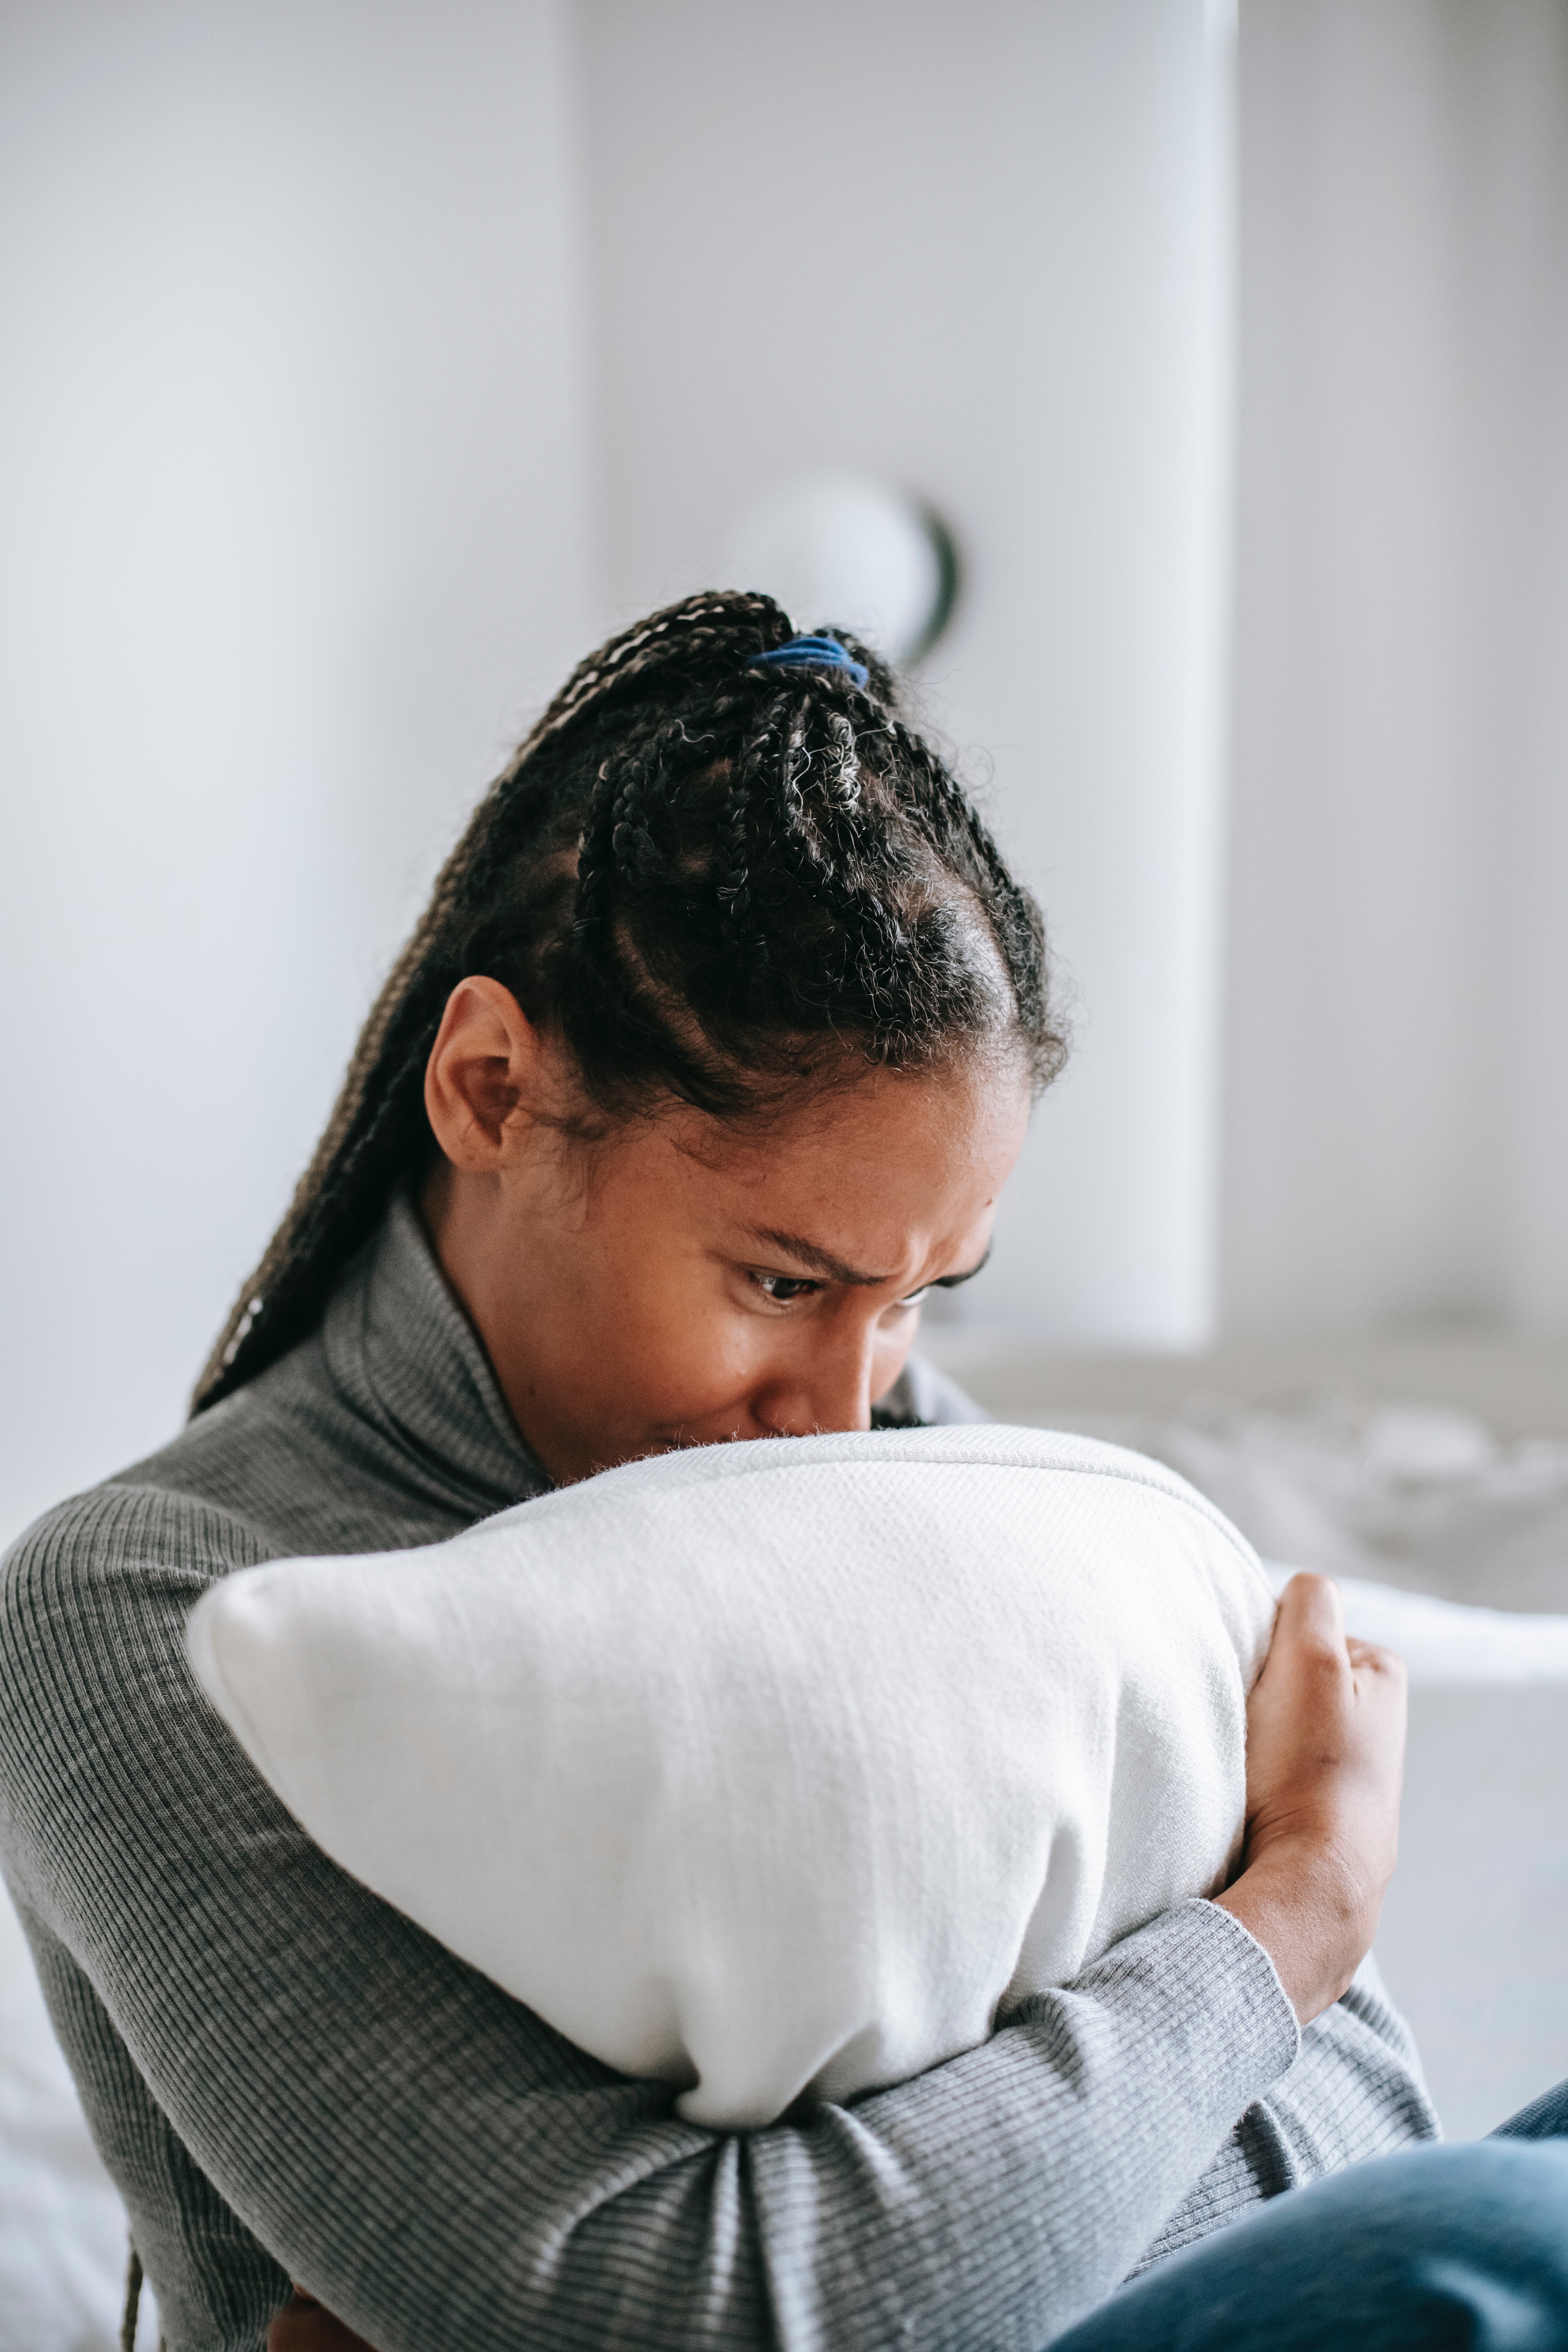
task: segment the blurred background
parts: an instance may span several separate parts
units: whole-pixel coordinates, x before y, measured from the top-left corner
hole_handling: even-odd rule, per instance
[[[575,658],[638,611],[727,577],[800,483],[848,477],[935,510],[958,553],[959,595],[915,685],[1047,910],[1079,1037],[1006,1202],[993,1267],[930,1339],[995,1411],[1128,1433],[1198,1476],[1275,1555],[1524,1612],[1568,1611],[1568,2],[1563,0],[7,0],[0,15],[1,958],[7,1118],[0,1180],[0,1536],[170,1434],[212,1337],[309,1156],[362,1015],[470,803]],[[1525,2096],[1561,2027],[1568,1849],[1514,1878],[1557,1924],[1514,2067]],[[1436,1822],[1489,1738],[1447,1727],[1425,1802]],[[1503,2112],[1492,2051],[1484,2085],[1450,2090],[1470,2128]],[[1498,2033],[1522,2013],[1518,1982],[1494,1991]],[[1430,1921],[1403,1929],[1415,1985]]]

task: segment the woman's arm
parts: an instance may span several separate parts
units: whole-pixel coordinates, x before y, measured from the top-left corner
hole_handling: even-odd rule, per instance
[[[668,2090],[613,2076],[334,1868],[281,1810],[197,1693],[183,1654],[184,1617],[211,1577],[254,1556],[241,1528],[214,1508],[146,1489],[108,1488],[55,1515],[11,1556],[0,1654],[0,1841],[22,1900],[84,1976],[187,2159],[244,2225],[261,2310],[210,2294],[212,2347],[252,2346],[292,2275],[384,2352],[532,2346],[672,2347],[997,2344],[1029,2352],[1117,2284],[1298,2047],[1297,2021],[1267,1956],[1240,1921],[1211,1904],[1187,1904],[1118,1946],[1070,1989],[1037,1999],[985,2046],[895,2089],[757,2134],[715,2137],[673,2118]],[[269,2284],[252,2241],[283,2265]]]

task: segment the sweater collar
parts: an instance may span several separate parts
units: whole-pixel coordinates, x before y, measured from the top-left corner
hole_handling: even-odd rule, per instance
[[[551,1482],[517,1428],[476,1333],[444,1278],[405,1188],[395,1193],[382,1226],[342,1278],[327,1309],[322,1336],[333,1383],[423,1473],[421,1483],[435,1484],[479,1517],[549,1490]]]

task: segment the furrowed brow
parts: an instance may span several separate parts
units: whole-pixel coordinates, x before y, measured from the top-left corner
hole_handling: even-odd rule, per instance
[[[805,1238],[773,1230],[752,1228],[753,1238],[777,1251],[820,1277],[853,1286],[877,1286],[894,1278],[857,1271],[828,1251]]]
[[[878,1286],[892,1280],[893,1276],[881,1276],[854,1270],[830,1252],[803,1237],[792,1235],[771,1229],[752,1229],[753,1237],[805,1267],[811,1274],[852,1286]],[[984,1267],[992,1253],[989,1245],[980,1260],[968,1270],[935,1278],[926,1287],[953,1288],[975,1277]]]

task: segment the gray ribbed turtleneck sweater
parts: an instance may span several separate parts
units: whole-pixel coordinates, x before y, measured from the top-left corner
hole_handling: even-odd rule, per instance
[[[185,1615],[210,1580],[270,1556],[394,1549],[437,1540],[544,1486],[405,1202],[340,1283],[320,1331],[153,1458],[47,1517],[9,1555],[0,1639],[0,1848],[58,2031],[159,2298],[171,2352],[256,2352],[292,2277],[386,2352],[707,2352],[707,2347],[980,2347],[1035,2352],[1141,2263],[1224,2224],[1257,2199],[1436,2131],[1406,2034],[1368,1966],[1347,1998],[1300,2035],[1268,1957],[1225,1911],[1194,1901],[1126,1939],[1067,1990],[1033,2000],[987,2044],[906,2084],[748,2134],[712,2136],[675,2117],[668,2090],[614,2076],[335,1868],[280,1808],[196,1691],[182,1647]],[[963,1415],[919,1380],[903,1401],[931,1418]]]

